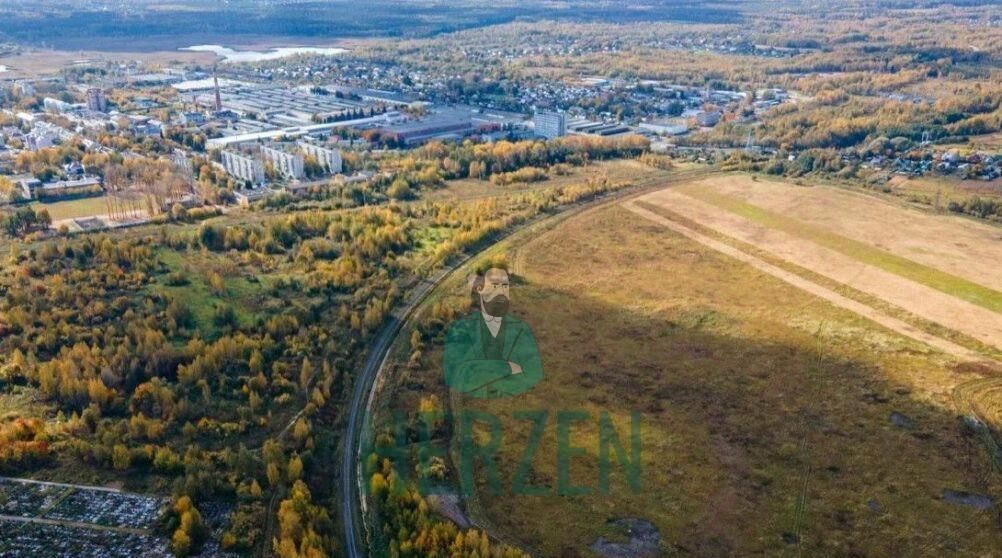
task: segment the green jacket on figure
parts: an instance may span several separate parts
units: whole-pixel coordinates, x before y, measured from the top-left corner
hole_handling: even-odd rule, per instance
[[[509,397],[528,390],[542,379],[543,374],[541,358],[533,335],[527,324],[510,314],[504,316],[496,336],[492,335],[482,312],[477,311],[452,323],[447,331],[444,360],[445,380],[451,388],[477,398]]]

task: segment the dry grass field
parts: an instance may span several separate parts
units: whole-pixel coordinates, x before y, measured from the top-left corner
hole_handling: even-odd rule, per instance
[[[108,214],[108,203],[104,196],[96,196],[69,200],[46,202],[34,202],[30,205],[37,211],[44,209],[48,211],[50,216],[54,221],[103,215]]]
[[[138,60],[150,65],[188,63],[211,64],[216,58],[215,54],[204,52],[172,51],[130,52],[70,51],[31,49],[15,56],[0,57],[0,65],[6,66],[8,71],[0,75],[4,79],[34,78],[59,73],[65,68],[77,65],[100,65],[112,61],[129,61]]]
[[[688,217],[709,228],[765,251],[782,260],[812,271],[835,281],[876,297],[932,322],[963,333],[997,349],[1002,347],[1002,321],[998,312],[1002,309],[1002,293],[920,264],[892,253],[816,228],[778,214],[761,215],[756,211],[741,211],[745,207],[738,207],[731,212],[735,199],[721,198],[704,191],[694,191],[691,197],[684,188],[665,190],[642,198],[647,202]]]
[[[518,543],[543,556],[597,556],[590,546],[600,536],[624,540],[611,521],[642,517],[659,528],[662,556],[992,556],[1002,538],[995,512],[947,501],[948,491],[999,496],[1002,483],[977,441],[966,435],[958,422],[953,396],[956,387],[1000,373],[988,365],[973,367],[906,335],[901,335],[615,205],[570,218],[548,232],[537,232],[501,247],[517,271],[512,289],[513,311],[531,326],[543,355],[544,380],[528,392],[508,399],[483,401],[451,397],[452,412],[476,409],[502,417],[503,443],[495,461],[505,489],[496,495],[482,482],[468,504],[474,520],[505,540]],[[627,450],[630,414],[641,416],[642,462],[641,491],[630,490],[614,458],[609,494],[598,493],[598,416],[609,413]],[[528,443],[531,423],[513,418],[516,411],[546,409],[550,415],[528,478],[544,495],[512,495],[510,482]],[[422,396],[442,393],[440,346],[431,346],[418,369],[411,369],[394,403],[408,409]],[[592,488],[591,495],[559,496],[557,413],[562,411],[583,411],[589,418],[568,429],[570,445],[583,450],[570,459],[570,484]],[[438,299],[457,303],[467,297],[460,277],[443,286]]]
[[[909,201],[917,202],[928,207],[937,208],[937,197],[939,210],[944,211],[948,208],[950,202],[963,203],[976,196],[982,198],[1002,198],[1002,179],[997,179],[990,181],[961,179],[957,177],[937,176],[909,177],[897,175],[891,177],[887,184],[890,188],[892,193]]]
[[[798,221],[821,232],[837,235],[993,289],[1002,292],[1002,275],[997,266],[1002,259],[1002,227],[951,215],[939,215],[910,208],[866,195],[826,186],[799,186],[779,181],[753,180],[748,175],[734,174],[714,177],[687,186],[681,190],[706,202],[711,194],[723,194],[760,210]]]
[[[884,300],[851,288],[818,273],[818,268],[809,269],[797,266],[777,258],[770,253],[719,234],[705,234],[699,230],[713,231],[691,221],[681,222],[684,218],[657,205],[642,201],[623,204],[633,213],[649,221],[657,223],[692,240],[783,281],[799,289],[870,320],[892,331],[919,341],[948,354],[966,359],[977,360],[996,354],[991,347],[933,322],[917,320],[913,314],[888,304]],[[837,254],[825,254],[823,248],[815,248],[820,253],[814,263],[818,265],[833,265],[836,272],[841,270],[824,256],[837,261]],[[857,279],[867,271],[863,270],[852,275]]]
[[[676,219],[689,220],[745,249],[762,252],[780,262],[874,298],[882,304],[983,344],[996,354],[1002,346],[1002,280],[997,263],[1002,260],[1002,228],[966,218],[923,211],[862,194],[824,186],[807,187],[732,174],[717,176],[651,194],[641,201],[674,215]]]

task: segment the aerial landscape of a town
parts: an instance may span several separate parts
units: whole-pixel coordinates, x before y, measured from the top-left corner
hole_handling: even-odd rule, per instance
[[[0,558],[745,558],[1002,558],[1002,5],[996,0],[453,0],[1,0],[0,5]]]

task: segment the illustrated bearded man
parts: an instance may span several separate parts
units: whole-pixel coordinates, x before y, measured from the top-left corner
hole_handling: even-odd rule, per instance
[[[471,293],[475,306],[474,312],[450,325],[446,337],[444,364],[446,382],[452,388],[478,398],[506,397],[524,392],[540,381],[543,375],[542,365],[536,341],[528,325],[510,313],[510,284],[507,270],[492,267],[484,275],[475,277]]]

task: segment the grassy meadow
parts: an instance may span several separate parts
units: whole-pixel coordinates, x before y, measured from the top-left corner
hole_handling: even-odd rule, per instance
[[[54,221],[103,215],[108,213],[108,205],[104,195],[100,196],[86,197],[62,201],[42,202],[38,202],[32,203],[32,207],[37,211],[44,209],[48,211],[51,217]]]
[[[200,331],[208,332],[210,338],[215,337],[221,329],[216,318],[217,311],[224,306],[232,308],[238,325],[248,325],[257,317],[257,313],[265,309],[260,306],[268,298],[261,293],[276,279],[270,275],[244,273],[230,258],[205,251],[194,258],[184,257],[177,251],[161,251],[159,258],[167,270],[151,288],[155,292],[167,293],[172,299],[179,300],[191,311],[195,327]]]
[[[597,556],[589,547],[598,537],[623,538],[610,522],[626,518],[644,518],[659,528],[663,556],[990,556],[1002,538],[995,513],[944,501],[944,490],[997,495],[1002,484],[978,444],[959,426],[950,393],[957,384],[981,377],[986,371],[967,366],[642,219],[615,205],[572,217],[550,230],[518,236],[485,257],[505,255],[516,272],[512,287],[513,312],[530,325],[542,352],[544,379],[530,391],[509,399],[481,401],[447,394],[441,378],[441,336],[428,345],[417,364],[398,363],[391,406],[408,411],[434,395],[455,413],[473,409],[500,417],[504,440],[494,460],[504,489],[495,495],[480,463],[477,489],[466,505],[473,521],[507,542],[517,543],[543,556]],[[608,494],[600,491],[598,416],[608,413],[627,452],[631,415],[638,412],[641,422],[641,488],[633,491],[613,455]],[[527,479],[540,495],[512,494],[511,482],[528,446],[532,423],[514,418],[519,410],[545,410],[550,413]],[[557,414],[561,411],[582,411],[587,419],[568,425],[569,444],[580,451],[569,459],[569,478],[559,478]],[[461,307],[469,300],[462,272],[441,286],[424,311],[443,305]],[[589,495],[560,495],[560,484],[592,489]],[[460,458],[454,429],[450,479]],[[396,348],[399,362],[409,353],[405,342]],[[490,434],[478,428],[476,440],[486,444]]]

